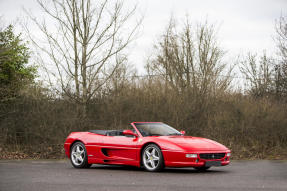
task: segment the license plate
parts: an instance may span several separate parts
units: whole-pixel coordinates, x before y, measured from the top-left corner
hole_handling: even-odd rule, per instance
[[[205,166],[209,167],[212,166],[221,166],[221,161],[206,161],[205,164]]]

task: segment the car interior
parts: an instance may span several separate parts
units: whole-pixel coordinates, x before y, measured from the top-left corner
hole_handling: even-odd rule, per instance
[[[131,135],[124,135],[123,132],[125,130],[89,130],[89,132],[102,135],[109,136],[119,136],[134,137]],[[135,133],[135,132],[134,128],[132,131]]]

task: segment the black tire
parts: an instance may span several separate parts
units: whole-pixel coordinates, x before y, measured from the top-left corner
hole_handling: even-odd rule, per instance
[[[205,171],[209,169],[211,167],[207,167],[204,166],[200,167],[194,167],[196,170],[201,171]]]
[[[153,172],[161,171],[164,167],[164,159],[160,148],[155,144],[148,144],[143,150],[141,158],[142,160],[142,164],[144,168],[148,171]],[[146,152],[150,152],[150,155],[153,150],[154,148],[155,150],[154,156],[151,155],[149,156],[148,157]],[[154,165],[151,164],[153,163]],[[157,159],[158,157],[158,161]],[[154,162],[151,162],[152,161]]]
[[[93,164],[89,164],[88,161],[87,152],[85,146],[82,142],[77,142],[73,144],[70,151],[70,160],[72,164],[75,168],[88,168]],[[73,154],[79,147],[81,152],[81,155],[79,151],[74,154],[78,156],[76,157],[74,157]],[[81,161],[75,158],[80,157],[81,156],[82,160],[83,161]]]

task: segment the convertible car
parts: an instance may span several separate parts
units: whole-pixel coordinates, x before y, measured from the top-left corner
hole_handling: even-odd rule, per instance
[[[72,132],[67,138],[64,145],[66,155],[70,158],[72,165],[76,168],[87,168],[94,164],[130,165],[144,168],[149,171],[159,171],[166,167],[193,167],[199,170],[205,170],[213,166],[224,166],[230,164],[231,151],[223,145],[209,139],[189,136],[185,136],[184,130],[180,132],[173,128],[161,122],[133,122],[128,130],[91,130],[87,132]]]

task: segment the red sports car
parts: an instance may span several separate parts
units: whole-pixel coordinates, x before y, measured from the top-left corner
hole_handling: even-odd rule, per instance
[[[91,130],[87,132],[73,132],[68,136],[64,145],[66,155],[71,159],[72,165],[76,168],[87,168],[94,164],[105,164],[130,165],[139,167],[143,166],[147,171],[158,171],[166,167],[193,167],[199,170],[205,170],[213,166],[224,166],[229,164],[231,153],[229,149],[223,145],[209,139],[189,136],[184,136],[185,132],[183,131],[180,132],[173,128],[161,122],[132,122],[129,130]]]

